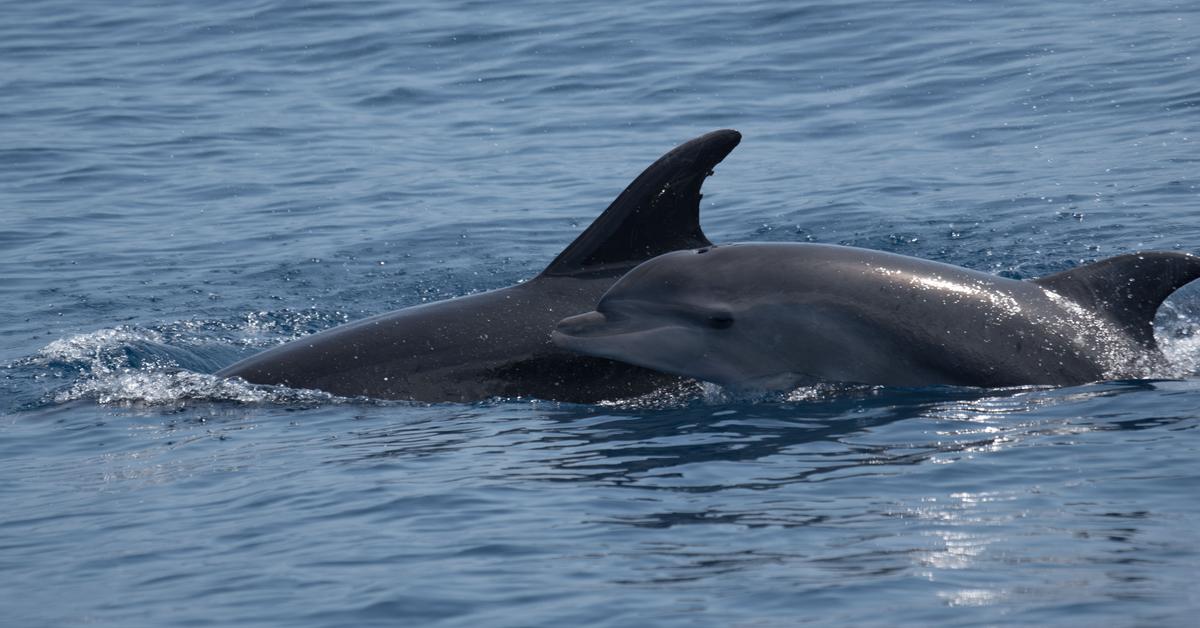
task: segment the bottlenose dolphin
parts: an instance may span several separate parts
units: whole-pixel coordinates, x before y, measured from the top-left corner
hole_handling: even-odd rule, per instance
[[[723,129],[693,139],[668,152],[637,177],[609,207],[537,277],[515,286],[408,308],[357,321],[272,348],[216,372],[217,377],[239,377],[252,383],[316,389],[340,395],[429,402],[467,402],[496,397],[524,396],[584,403],[644,394],[680,379],[607,359],[587,357],[557,348],[549,337],[559,318],[588,310],[616,279],[642,261],[670,251],[709,245],[698,220],[701,185],[716,165],[740,142],[740,133]]]
[[[1200,257],[1175,252],[1150,252],[1122,255],[1030,281],[1020,281],[932,261],[860,248],[819,244],[777,243],[721,245],[669,253],[641,264],[622,278],[600,299],[595,311],[565,318],[552,334],[555,344],[582,354],[609,358],[742,391],[785,390],[819,380],[898,386],[952,385],[982,387],[1029,385],[1069,385],[1101,380],[1144,377],[1163,360],[1155,344],[1152,323],[1157,308],[1170,293],[1200,276]]]

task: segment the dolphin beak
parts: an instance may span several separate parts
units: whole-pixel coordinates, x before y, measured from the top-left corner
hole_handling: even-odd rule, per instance
[[[602,312],[592,311],[566,318],[558,323],[553,333],[555,338],[560,336],[573,337],[585,337],[591,335],[597,335],[609,322]]]
[[[593,311],[562,319],[551,333],[551,339],[553,343],[562,348],[576,352],[593,355],[601,355],[596,351],[603,351],[603,347],[612,336],[621,334],[621,330],[614,326],[614,321],[601,312]]]

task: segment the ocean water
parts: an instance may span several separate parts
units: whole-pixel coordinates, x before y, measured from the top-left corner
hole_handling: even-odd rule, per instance
[[[1191,625],[1200,609],[1200,377],[1200,285],[1182,289],[1160,310],[1158,335],[1172,362],[1161,378],[1046,390],[883,389],[829,384],[767,399],[734,399],[717,389],[586,406],[506,398],[469,405],[388,403],[218,381],[208,374],[257,350],[375,313],[512,284],[535,275],[643,168],[675,144],[715,128],[738,128],[745,138],[706,184],[701,221],[713,241],[816,241],[883,249],[1025,279],[1122,252],[1147,249],[1200,251],[1200,8],[1187,2],[638,2],[67,2],[4,2],[0,31],[0,575],[0,615],[7,626],[395,626]]]

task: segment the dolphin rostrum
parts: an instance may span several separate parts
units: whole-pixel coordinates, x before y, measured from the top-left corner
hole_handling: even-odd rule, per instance
[[[1101,380],[1144,377],[1164,361],[1155,344],[1152,324],[1157,308],[1172,292],[1200,276],[1200,257],[1177,252],[1150,252],[1121,255],[1034,280],[1019,281],[937,262],[860,248],[807,243],[727,244],[669,253],[643,263],[619,280],[599,301],[595,311],[565,318],[552,334],[556,345],[582,354],[613,359],[671,374],[713,382],[738,391],[784,390],[822,380],[896,386],[954,385],[980,387],[1028,385],[1070,385]]]
[[[622,363],[561,350],[549,338],[556,322],[565,316],[588,310],[615,280],[642,261],[670,251],[709,245],[698,220],[701,185],[716,165],[740,142],[740,133],[722,129],[694,139],[668,152],[637,177],[610,206],[537,277],[515,286],[404,309],[357,321],[275,347],[217,371],[217,377],[239,377],[252,383],[316,389],[340,395],[431,402],[468,402],[494,397],[529,397],[585,403],[641,395],[679,379]]]

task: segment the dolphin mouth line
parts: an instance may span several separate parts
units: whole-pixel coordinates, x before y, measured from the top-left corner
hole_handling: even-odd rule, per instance
[[[594,340],[631,339],[644,335],[674,329],[686,329],[687,326],[669,323],[645,325],[645,321],[640,321],[635,317],[629,317],[616,314],[607,314],[595,311],[562,319],[551,333],[551,337],[557,342],[561,340],[584,342]]]
[[[655,327],[634,329],[612,329],[606,328],[587,333],[578,333],[566,332],[556,329],[551,332],[551,340],[559,346],[583,353],[598,354],[596,343],[615,340],[628,341],[669,328],[670,326]]]

